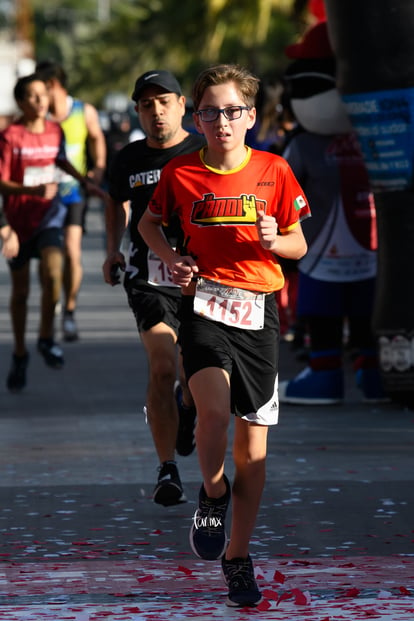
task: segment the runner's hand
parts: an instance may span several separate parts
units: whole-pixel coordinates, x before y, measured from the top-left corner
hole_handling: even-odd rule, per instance
[[[125,271],[126,264],[124,255],[120,252],[115,252],[107,257],[102,267],[104,280],[108,284],[114,286],[121,281],[115,277],[117,275],[119,279],[119,274],[114,273],[119,271],[118,269]]]
[[[275,247],[275,243],[277,239],[278,227],[276,220],[273,216],[267,215],[262,210],[257,212],[258,217],[256,221],[256,225],[259,237],[260,242],[263,248],[267,250],[271,250]]]
[[[191,256],[184,256],[184,257],[177,255],[177,259],[172,262],[169,266],[171,273],[173,281],[176,285],[183,287],[187,287],[191,282],[194,276],[198,275],[198,267],[195,262]]]

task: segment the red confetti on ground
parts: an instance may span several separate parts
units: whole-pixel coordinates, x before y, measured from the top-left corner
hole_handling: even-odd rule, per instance
[[[151,581],[155,578],[154,577],[151,573],[150,575],[144,576],[137,578],[137,581],[140,583],[149,582],[147,581]]]
[[[351,598],[356,597],[360,594],[360,590],[356,588],[351,588],[347,590],[342,594],[342,597],[347,597]]]
[[[256,610],[262,611],[266,611],[270,609],[271,607],[271,605],[269,601],[265,599],[261,601],[256,608]]]
[[[277,605],[278,605],[282,602],[289,599],[292,599],[293,596],[291,592],[288,591],[279,596],[279,597],[277,601]]]
[[[281,573],[282,572],[276,570],[274,574],[273,580],[277,583],[282,584],[285,582],[285,575]]]
[[[294,595],[295,599],[295,604],[298,605],[306,605],[310,604],[311,598],[310,594],[307,592],[302,592],[301,590],[297,589],[293,589],[292,594]]]
[[[263,597],[265,597],[267,599],[278,601],[279,599],[279,595],[276,591],[269,589],[264,589],[263,592]]]

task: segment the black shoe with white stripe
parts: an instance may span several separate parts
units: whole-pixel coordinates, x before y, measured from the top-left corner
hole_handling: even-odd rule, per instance
[[[37,346],[39,352],[43,357],[46,364],[50,367],[56,369],[61,369],[64,365],[64,361],[63,352],[59,345],[58,345],[51,339],[47,339],[39,338]]]
[[[170,506],[186,502],[187,500],[184,494],[183,489],[176,464],[174,461],[167,461],[162,463],[159,469],[159,473],[158,480],[153,493],[153,499],[155,503],[165,506]]]

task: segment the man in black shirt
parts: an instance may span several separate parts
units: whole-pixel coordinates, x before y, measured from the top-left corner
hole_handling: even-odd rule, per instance
[[[124,271],[124,285],[148,359],[149,377],[145,410],[160,463],[158,479],[153,495],[154,502],[167,506],[186,501],[175,459],[175,454],[188,455],[194,450],[194,436],[195,410],[181,368],[177,368],[177,343],[181,290],[173,284],[166,265],[151,252],[138,232],[137,225],[146,208],[159,179],[163,166],[176,155],[195,151],[205,145],[202,136],[188,133],[182,125],[185,108],[185,98],[175,77],[168,71],[153,70],[145,73],[137,79],[132,96],[145,138],[128,144],[119,151],[109,173],[109,202],[106,211],[107,257],[103,266],[105,282],[113,285],[120,281],[115,271],[118,266]],[[182,242],[177,221],[165,230],[166,237],[176,246]],[[127,259],[119,248],[128,226],[130,241]],[[176,383],[178,375],[181,382]]]

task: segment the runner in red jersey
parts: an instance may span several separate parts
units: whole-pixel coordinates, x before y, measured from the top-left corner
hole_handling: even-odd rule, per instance
[[[74,177],[91,192],[102,195],[102,192],[78,173],[66,158],[62,130],[58,125],[46,119],[49,101],[45,83],[36,75],[32,74],[19,79],[14,90],[15,99],[23,115],[0,134],[0,190],[3,195],[4,212],[9,230],[7,239],[12,235],[17,235],[19,246],[18,253],[10,252],[9,262],[12,284],[10,308],[14,337],[14,350],[11,367],[7,379],[7,388],[13,392],[20,392],[26,384],[26,371],[29,358],[25,341],[25,332],[30,274],[30,258],[40,258],[39,270],[42,291],[38,349],[48,366],[59,369],[64,365],[63,351],[54,341],[54,317],[56,304],[59,299],[62,279],[62,228],[66,211],[57,194],[60,169]]]
[[[62,130],[57,124],[47,120],[44,121],[44,128],[42,132],[34,132],[27,128],[23,119],[12,124],[1,133],[0,138],[1,151],[0,160],[0,171],[2,186],[6,183],[19,184],[26,187],[26,193],[4,194],[4,210],[9,224],[17,233],[20,243],[26,242],[41,228],[46,228],[47,222],[53,217],[58,218],[59,223],[66,213],[66,208],[52,197],[42,195],[39,186],[56,183],[58,179],[57,164],[65,160],[64,142]],[[8,188],[2,188],[6,193]]]
[[[197,257],[198,274],[224,284],[267,293],[273,292],[282,288],[284,280],[281,268],[274,254],[257,243],[256,223],[259,211],[277,219],[278,230],[282,235],[294,229],[307,211],[307,205],[301,188],[285,160],[270,153],[253,150],[246,146],[243,162],[232,171],[221,171],[206,164],[204,150],[174,159],[167,166],[149,206],[151,214],[162,217],[166,225],[170,221],[173,213],[179,214],[186,241],[186,253]]]
[[[198,131],[206,136],[207,146],[198,153],[178,157],[165,167],[148,208],[140,221],[139,230],[148,244],[169,267],[174,281],[183,290],[182,313],[179,336],[187,378],[197,409],[196,443],[203,480],[190,534],[190,542],[195,555],[208,560],[222,559],[223,574],[229,590],[227,602],[229,606],[255,605],[262,599],[255,580],[249,547],[265,479],[266,446],[268,426],[278,422],[278,397],[277,393],[279,324],[274,291],[283,287],[283,275],[276,256],[299,259],[306,253],[306,244],[299,221],[310,212],[303,192],[286,162],[276,155],[252,150],[245,146],[245,132],[254,125],[258,79],[243,68],[232,65],[220,65],[206,70],[198,78],[193,89],[194,119]],[[169,245],[161,227],[177,215],[185,235],[180,254]],[[228,428],[232,411],[235,415],[233,451],[235,474],[232,488],[224,472]],[[230,498],[233,504],[230,540],[226,537],[224,522]]]

